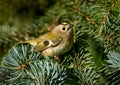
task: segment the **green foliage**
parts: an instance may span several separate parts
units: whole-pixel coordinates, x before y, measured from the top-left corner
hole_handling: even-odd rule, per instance
[[[120,42],[120,26],[119,28],[120,24],[120,19],[115,17],[112,13],[108,16],[109,18],[108,17],[107,21],[104,27],[104,33],[103,31],[104,37],[104,46],[106,51],[111,51],[112,50],[120,52],[120,46],[119,48]]]
[[[110,51],[112,52],[109,52],[107,56],[108,58],[106,61],[107,64],[105,65],[106,71],[105,73],[106,77],[106,81],[107,79],[106,84],[106,85],[110,85],[110,84],[114,85],[118,85],[120,81],[119,79],[120,77],[120,73],[119,75],[120,71],[120,53],[114,51]]]
[[[100,75],[99,71],[97,71],[95,66],[94,65],[94,60],[90,55],[90,54],[85,53],[87,54],[82,54],[82,56],[79,56],[76,60],[76,62],[80,62],[76,64],[79,64],[77,65],[78,67],[74,69],[74,75],[78,77],[78,84],[83,85],[95,85],[101,83],[97,81],[100,79]]]
[[[110,67],[114,68],[118,68],[119,70],[120,66],[119,67],[120,63],[120,53],[112,51],[110,52],[109,52],[108,57],[109,59],[105,61],[111,65],[107,65]]]
[[[58,85],[56,84],[62,85],[64,83],[64,79],[65,79],[67,75],[66,76],[66,71],[64,67],[57,65],[59,64],[55,61],[50,60],[52,59],[43,58],[39,53],[35,53],[33,50],[33,47],[29,45],[15,45],[17,46],[13,46],[8,53],[4,58],[2,64],[3,66],[0,67],[0,85],[1,83],[10,84],[26,84],[24,85],[32,84],[49,85]],[[2,78],[3,77],[5,78]]]
[[[43,61],[34,62],[34,63],[30,65],[31,73],[28,74],[32,77],[31,78],[35,80],[35,84],[46,85],[59,85],[57,84],[62,85],[64,83],[64,79],[65,79],[67,75],[66,76],[65,68],[59,66],[57,62],[43,60]]]
[[[9,51],[7,54],[8,55],[5,55],[3,60],[2,63],[4,66],[15,67],[17,67],[23,64],[23,63],[26,64],[33,62],[40,59],[39,54],[32,52],[32,50],[33,50],[31,46],[27,45],[29,46],[17,45],[19,46],[13,46]]]

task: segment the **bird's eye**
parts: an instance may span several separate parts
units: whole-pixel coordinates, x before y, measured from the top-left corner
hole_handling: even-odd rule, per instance
[[[62,27],[63,32],[66,28],[64,27]]]

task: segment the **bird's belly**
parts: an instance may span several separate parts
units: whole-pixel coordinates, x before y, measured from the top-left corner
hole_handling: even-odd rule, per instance
[[[62,44],[55,47],[52,47],[44,50],[41,52],[43,56],[56,56],[61,55],[66,52],[69,51],[72,46],[72,44],[68,43],[64,44],[60,43]]]
[[[42,51],[43,52],[41,52],[43,56],[56,56],[61,55],[67,51],[68,50],[70,49],[68,47],[67,49],[63,46],[55,46],[57,47],[52,47]]]

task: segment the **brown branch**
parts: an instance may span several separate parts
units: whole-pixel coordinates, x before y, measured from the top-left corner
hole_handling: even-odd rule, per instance
[[[110,15],[110,13],[115,6],[116,6],[117,2],[119,2],[119,0],[115,2],[114,2],[111,6],[108,11],[104,17],[102,21],[103,24],[105,24],[107,20],[109,15]]]
[[[23,64],[17,67],[18,70],[23,70],[27,68],[27,65],[25,64]]]
[[[96,29],[98,27],[97,23],[94,21],[92,17],[88,16],[86,16],[86,19],[94,25]]]

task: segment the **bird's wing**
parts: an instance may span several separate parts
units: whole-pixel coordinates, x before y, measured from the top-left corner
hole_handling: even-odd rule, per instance
[[[50,36],[48,39],[44,39],[44,38],[40,40],[42,41],[38,42],[34,49],[36,52],[39,52],[51,47],[54,47],[60,44],[62,40],[63,39],[56,37],[56,39],[54,35],[54,38],[50,38]]]
[[[34,46],[34,50],[37,52],[39,52],[51,47],[54,47],[58,45],[62,42],[62,38],[58,37],[59,36],[50,32],[48,33],[47,33],[44,35],[35,39],[22,42],[18,43],[21,44],[30,44]]]

